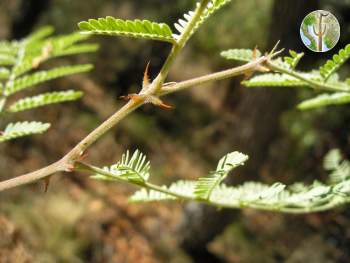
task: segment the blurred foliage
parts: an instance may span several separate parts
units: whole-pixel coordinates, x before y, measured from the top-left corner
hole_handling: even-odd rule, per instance
[[[46,195],[44,199],[42,195],[35,195],[29,199],[23,195],[22,198],[17,199],[17,203],[8,202],[3,208],[16,225],[21,231],[32,251],[34,251],[32,258],[33,262],[43,263],[58,262],[68,262],[77,263],[84,262],[81,258],[81,252],[86,245],[86,241],[77,235],[77,227],[86,210],[87,200],[80,199],[78,203],[72,198],[63,193],[57,193],[51,192]]]

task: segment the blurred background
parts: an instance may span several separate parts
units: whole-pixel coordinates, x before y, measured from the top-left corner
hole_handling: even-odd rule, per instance
[[[127,197],[136,189],[126,185],[93,181],[83,174],[55,175],[46,194],[42,182],[0,193],[0,263],[45,262],[93,263],[112,262],[288,262],[350,262],[350,212],[347,207],[323,213],[296,216],[250,210],[223,210],[192,203],[128,204]],[[250,160],[227,181],[233,184],[254,179],[268,183],[279,181],[289,184],[298,181],[311,182],[315,179],[325,180],[326,176],[322,170],[322,159],[329,149],[337,147],[349,156],[350,111],[346,105],[301,113],[293,107],[299,100],[310,96],[311,92],[292,89],[248,89],[240,86],[241,77],[194,88],[166,97],[165,101],[177,107],[170,112],[147,105],[130,116],[95,144],[89,151],[89,161],[100,166],[109,165],[117,160],[125,150],[138,148],[147,154],[152,164],[153,180],[162,185],[181,178],[192,179],[205,174],[215,167],[217,160],[229,151],[238,150],[250,155]],[[205,24],[190,42],[176,62],[169,77],[169,81],[179,81],[235,66],[219,56],[220,51],[232,48],[253,48],[257,45],[262,51],[269,50],[280,38],[282,47],[307,53],[299,68],[306,70],[318,67],[330,56],[350,41],[350,1],[286,0],[237,0],[228,5]],[[150,75],[155,77],[170,49],[169,44],[123,38],[93,37],[91,41],[100,43],[100,50],[96,53],[68,59],[64,62],[88,61],[95,64],[95,69],[90,73],[49,82],[39,89],[62,88],[78,88],[86,94],[80,101],[34,110],[15,116],[13,121],[24,119],[53,123],[52,128],[44,134],[0,144],[0,179],[4,180],[41,167],[57,160],[81,139],[122,105],[117,96],[138,91],[146,63],[151,60]],[[193,8],[194,1],[131,0],[1,0],[0,5],[0,39],[19,39],[43,25],[53,25],[58,33],[69,33],[77,29],[78,21],[110,15],[126,19],[143,18],[171,24],[186,11]],[[307,13],[319,9],[324,9],[332,12],[339,20],[342,31],[340,41],[333,50],[325,54],[313,53],[303,46],[299,36],[300,23]],[[349,75],[349,68],[343,67],[342,76]]]

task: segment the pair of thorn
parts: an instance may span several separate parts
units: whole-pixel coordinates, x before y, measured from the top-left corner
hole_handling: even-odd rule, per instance
[[[173,109],[173,106],[169,105],[165,103],[160,99],[158,97],[153,95],[149,95],[144,93],[150,85],[151,84],[148,72],[149,72],[149,68],[150,62],[148,62],[145,69],[142,84],[142,88],[140,93],[139,94],[133,93],[135,94],[130,94],[123,96],[118,97],[121,99],[128,100],[132,100],[137,103],[142,103],[140,102],[149,103],[155,105],[164,109]],[[167,83],[163,85],[171,85]]]
[[[251,70],[244,74],[245,78],[246,79],[250,79],[253,74],[255,70],[259,71],[264,73],[272,71],[267,66],[260,64],[258,64],[256,69],[254,70]],[[267,55],[266,53],[266,62],[270,60],[278,55],[284,51],[284,49],[283,49],[276,51],[280,41],[278,41],[273,48]],[[258,51],[257,45],[253,50],[252,57],[253,62],[254,60],[258,59],[257,55]]]

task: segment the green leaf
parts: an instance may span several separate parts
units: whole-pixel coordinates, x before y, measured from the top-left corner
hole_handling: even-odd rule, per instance
[[[65,35],[61,35],[39,40],[33,43],[25,43],[25,45],[22,45],[24,55],[21,57],[21,61],[14,67],[13,71],[15,76],[17,77],[38,66],[51,58],[96,51],[99,45],[93,44],[80,44],[80,42],[85,40],[89,38],[89,36],[77,33],[73,33]]]
[[[253,61],[253,60],[258,58],[261,57],[261,52],[258,50],[255,51],[250,49],[231,49],[229,50],[223,51],[221,52],[221,56],[227,59],[239,61],[248,62]]]
[[[198,186],[198,182],[192,181],[180,181],[173,183],[168,187],[162,185],[157,191],[154,187],[150,190],[145,188],[138,191],[129,199],[133,202],[149,202],[169,200],[194,200],[204,202],[218,207],[237,208],[251,208],[264,210],[297,213],[307,213],[327,210],[350,202],[350,162],[347,160],[340,160],[340,153],[336,150],[329,153],[325,158],[325,166],[332,172],[330,176],[332,185],[327,185],[316,181],[310,185],[306,185],[302,183],[297,183],[287,187],[283,184],[278,182],[271,185],[255,182],[247,182],[241,185],[235,186],[228,186],[224,184],[220,184],[212,190],[209,199],[198,199],[196,192]],[[230,169],[231,165],[226,165],[228,160],[223,158],[218,166],[218,170],[223,169]],[[235,165],[242,163],[239,161],[235,161]]]
[[[343,181],[332,187],[316,182],[310,186],[302,185],[297,192],[292,191],[292,188],[287,189],[285,185],[280,183],[276,183],[269,185],[256,182],[247,182],[241,185],[233,187],[224,185],[221,185],[213,190],[210,200],[205,202],[219,207],[240,208],[250,208],[273,211],[304,213],[327,210],[350,201],[350,181]],[[180,181],[172,184],[170,187],[162,186],[162,189],[170,193],[167,194],[160,191],[143,189],[135,193],[130,199],[130,201],[137,202],[149,202],[169,200],[195,200],[194,190],[195,182],[189,181]]]
[[[289,50],[289,52],[290,56],[288,56],[284,57],[284,62],[285,62],[289,65],[290,69],[295,69],[298,64],[303,56],[304,56],[304,53],[298,53],[292,50]]]
[[[338,168],[343,158],[342,159],[341,153],[339,149],[332,149],[332,150],[328,152],[326,156],[324,158],[323,165],[324,169],[330,171],[334,170]]]
[[[43,82],[53,79],[65,76],[88,71],[94,67],[90,64],[83,64],[81,65],[69,66],[65,66],[59,67],[46,71],[39,71],[35,73],[19,78],[13,81],[8,83],[5,88],[5,94],[6,96],[10,95],[19,91]]]
[[[39,41],[49,36],[54,32],[54,28],[51,26],[44,26],[35,31],[26,37],[24,40],[27,43],[25,44],[30,44],[34,42]]]
[[[81,33],[86,34],[95,34],[117,36],[124,36],[164,41],[172,43],[176,42],[172,35],[172,31],[167,24],[161,23],[151,22],[147,20],[125,20],[117,19],[108,15],[106,18],[90,19],[87,21],[83,21],[78,24],[79,28],[82,30]]]
[[[187,37],[186,41],[190,38],[207,19],[218,10],[230,2],[232,1],[230,0],[211,0],[198,20],[195,24],[193,29]],[[173,35],[175,39],[179,39],[180,35],[184,32],[184,30],[187,25],[191,20],[195,12],[191,11],[185,14],[184,14],[183,18],[179,19],[177,23],[174,24],[175,28],[177,29],[178,33]],[[197,4],[197,8],[199,4],[199,2],[198,1]]]
[[[26,110],[51,104],[59,103],[64,102],[76,100],[82,97],[83,93],[79,91],[69,90],[67,91],[57,92],[53,92],[41,94],[33,97],[29,97],[22,99],[19,100],[10,106],[8,109],[9,112],[17,112]]]
[[[333,183],[339,183],[349,179],[350,177],[350,162],[347,160],[343,160],[339,165],[330,175],[330,182]]]
[[[122,159],[118,163],[104,169],[113,174],[113,177],[98,174],[93,176],[94,179],[105,180],[111,180],[126,179],[131,182],[138,184],[142,184],[147,181],[150,175],[150,163],[147,159],[145,155],[138,150],[136,150],[130,157],[129,151],[122,155]]]
[[[290,192],[285,191],[285,185],[280,183],[276,183],[271,185],[264,184],[256,182],[247,182],[241,185],[233,187],[223,185],[213,191],[211,201],[221,205],[226,207],[226,205],[239,208],[248,207],[258,207],[261,209],[268,208],[267,210],[278,210],[278,205],[282,198],[290,197]]]
[[[348,44],[345,48],[340,50],[339,53],[334,55],[332,59],[327,61],[324,65],[319,68],[320,72],[324,80],[328,80],[328,78],[338,70],[350,57],[350,44]]]
[[[248,87],[260,87],[267,86],[292,87],[296,87],[307,86],[307,83],[291,76],[286,74],[273,73],[269,73],[267,74],[259,75],[252,78],[248,80],[242,82],[242,84]],[[314,74],[304,73],[302,75],[307,78],[317,80],[318,76]]]
[[[55,56],[62,56],[78,54],[85,53],[93,52],[97,51],[99,47],[98,44],[79,44],[63,49],[61,51],[57,51],[55,52]]]
[[[86,40],[91,36],[87,35],[83,35],[79,33],[71,33],[71,34],[56,36],[47,40],[47,43],[49,43],[52,45],[52,49],[51,56],[54,57],[62,56],[67,55],[83,53],[88,52],[92,52],[97,50],[98,46],[97,44],[80,44],[81,41],[85,41]],[[75,51],[77,52],[72,52]]]
[[[1,54],[0,52],[0,66],[10,66],[15,64],[16,62],[16,58],[14,56],[6,54]]]
[[[2,67],[0,69],[0,80],[3,79],[5,80],[9,78],[10,74],[10,70],[6,68]]]
[[[314,98],[304,101],[297,106],[301,110],[306,110],[311,109],[318,108],[331,105],[338,105],[350,103],[350,93],[344,92],[338,92],[340,93],[327,94],[323,94],[319,95]]]
[[[212,192],[226,177],[229,173],[231,171],[237,167],[244,164],[248,160],[248,156],[243,154],[239,152],[233,152],[224,156],[219,162],[217,167],[215,171],[211,172],[208,177],[203,177],[199,178],[196,184],[194,193],[197,198],[202,199],[209,199]]]
[[[331,172],[330,177],[330,182],[334,184],[342,182],[350,178],[350,163],[348,160],[344,160],[341,155],[341,153],[339,149],[333,149],[326,155],[324,159],[323,164],[324,169],[330,172]]]
[[[27,122],[22,122],[12,123],[8,124],[3,132],[1,133],[0,138],[0,142],[2,142],[17,138],[34,134],[39,134],[45,132],[50,126],[51,125],[47,123],[35,122],[29,122],[25,121]]]
[[[141,189],[141,190],[135,192],[129,199],[130,202],[151,202],[158,201],[173,200],[177,200],[178,198],[173,195],[166,194],[158,191],[152,190]],[[169,187],[165,186],[162,186],[162,188],[176,194],[185,197],[182,199],[188,198],[190,198],[189,199],[194,197],[193,192],[194,194],[195,182],[191,181],[185,181],[181,180],[171,184]]]
[[[3,54],[11,56],[15,56],[17,54],[19,47],[19,43],[16,41],[10,41],[12,42],[6,41],[0,41],[0,54]]]

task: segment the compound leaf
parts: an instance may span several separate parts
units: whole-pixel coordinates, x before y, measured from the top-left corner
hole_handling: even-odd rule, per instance
[[[39,134],[45,132],[50,126],[51,125],[47,123],[35,122],[29,122],[25,121],[27,122],[22,122],[12,123],[8,124],[5,129],[0,135],[0,142],[2,142],[17,138],[34,134]]]
[[[250,87],[254,87],[273,86],[277,86],[284,87],[282,86],[291,87],[297,87],[304,86],[308,85],[305,82],[286,74],[272,73],[267,73],[269,74],[264,74],[256,76],[248,80],[242,82],[244,86]],[[304,73],[304,76],[312,79],[313,78],[317,78],[317,76],[310,74]]]
[[[0,70],[0,81],[1,79],[5,79],[5,80],[9,78],[10,74],[10,70],[4,67],[1,67]]]
[[[45,71],[41,71],[28,75],[22,77],[15,80],[11,82],[8,82],[5,88],[5,94],[6,96],[10,95],[19,91],[43,82],[53,79],[73,74],[85,72],[90,70],[94,67],[90,64],[81,64],[83,65],[65,66],[59,67]]]
[[[172,35],[172,31],[168,25],[164,23],[159,23],[153,22],[146,20],[125,20],[119,19],[109,16],[105,17],[107,18],[90,19],[87,21],[83,21],[78,24],[82,34],[95,34],[117,36],[126,36],[130,37],[156,40],[174,43],[176,42]]]
[[[323,94],[319,95],[314,98],[307,100],[304,101],[299,104],[298,107],[301,110],[306,110],[311,109],[318,108],[331,105],[338,105],[350,103],[350,93],[342,92],[337,92],[339,93],[327,94]]]
[[[98,174],[93,176],[94,179],[105,180],[111,180],[126,179],[131,182],[137,183],[138,184],[142,184],[147,181],[150,175],[150,163],[147,159],[145,155],[138,150],[136,150],[131,156],[129,151],[122,155],[122,159],[117,163],[109,167],[103,168],[114,176],[109,176]]]
[[[289,52],[290,56],[288,56],[284,57],[284,62],[288,64],[290,68],[291,69],[295,69],[298,64],[303,56],[304,56],[304,53],[298,53],[292,50],[289,50]]]
[[[233,152],[228,154],[221,158],[215,171],[211,172],[208,177],[203,177],[199,178],[196,184],[194,193],[197,198],[202,199],[209,199],[212,192],[226,177],[229,173],[231,171],[237,167],[244,164],[248,160],[248,156],[243,154],[239,152]]]
[[[261,52],[259,50],[243,49],[232,49],[224,51],[221,52],[221,56],[227,59],[232,60],[240,61],[245,62],[249,62],[260,57],[261,56]]]
[[[191,37],[191,35],[195,33],[198,29],[209,17],[226,4],[227,4],[232,1],[230,0],[211,0],[207,5],[207,6],[202,14],[199,19],[194,26],[192,32],[188,35],[186,40]],[[178,33],[173,35],[175,39],[179,39],[180,35],[184,32],[184,30],[188,24],[192,19],[194,13],[195,12],[191,11],[185,14],[184,14],[183,18],[179,19],[177,23],[174,24],[175,28],[177,29]],[[199,4],[197,1],[197,8]]]
[[[142,189],[140,190],[135,192],[129,199],[129,201],[134,202],[149,202],[169,200],[173,200],[180,199],[174,195],[170,195],[159,191],[154,190],[150,190]],[[195,184],[197,184],[193,181],[187,181],[181,180],[171,184],[169,187],[165,186],[162,186],[163,189],[170,191],[175,194],[183,197],[182,199],[190,198],[188,199],[194,198],[194,194]]]
[[[69,90],[68,91],[54,92],[44,93],[36,96],[24,98],[19,100],[10,106],[8,109],[9,112],[18,112],[30,109],[47,105],[52,104],[70,101],[76,100],[82,97],[83,93],[79,91]]]
[[[348,44],[345,48],[341,49],[338,54],[335,54],[332,59],[328,60],[324,65],[320,67],[320,73],[322,77],[323,77],[325,81],[341,67],[350,57],[350,44]]]

